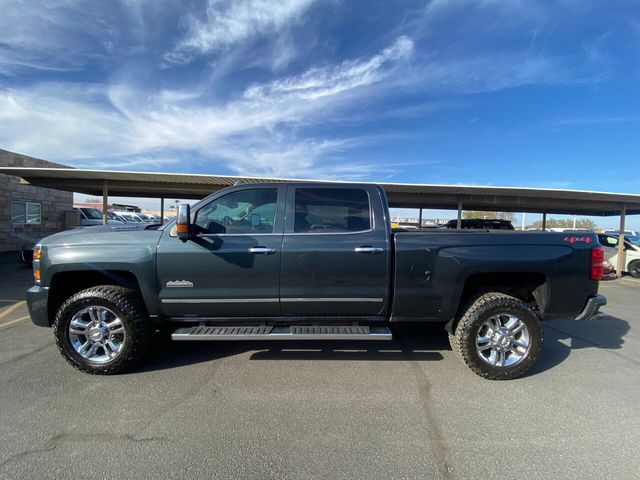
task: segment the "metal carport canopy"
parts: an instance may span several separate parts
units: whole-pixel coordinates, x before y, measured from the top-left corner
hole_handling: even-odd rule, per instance
[[[620,215],[624,204],[627,214],[640,214],[640,195],[575,190],[482,186],[381,183],[387,194],[390,206],[408,208],[458,209],[460,202],[465,210],[477,210],[548,213],[603,216]],[[45,187],[97,196],[102,196],[106,182],[110,196],[200,199],[211,193],[239,182],[248,183],[277,182],[327,182],[321,180],[295,179],[197,174],[156,173],[63,168],[0,167],[0,174],[8,174],[20,177],[30,184]]]

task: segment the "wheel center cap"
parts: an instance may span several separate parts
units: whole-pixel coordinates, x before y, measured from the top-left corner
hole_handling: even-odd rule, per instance
[[[499,331],[501,332],[496,332],[493,338],[493,340],[494,344],[504,349],[505,349],[509,348],[511,344],[511,340],[509,335],[505,332]]]
[[[101,341],[103,337],[103,333],[101,328],[99,327],[93,327],[89,332],[89,337],[93,342],[97,342]]]

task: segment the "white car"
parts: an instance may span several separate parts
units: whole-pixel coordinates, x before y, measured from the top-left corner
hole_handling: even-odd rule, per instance
[[[90,207],[74,207],[74,210],[80,214],[80,226],[88,226],[103,225],[103,214],[102,210]],[[122,222],[118,220],[112,218],[109,214],[107,222],[109,224],[121,224]]]
[[[138,223],[143,223],[146,221],[140,216],[136,212],[124,211],[115,211],[116,214],[124,218],[127,222]]]
[[[635,278],[640,278],[640,246],[633,244],[625,239],[624,246],[623,272],[626,272]],[[606,260],[615,268],[617,268],[618,262],[618,252],[619,236],[605,233],[598,235],[599,243],[604,247]]]

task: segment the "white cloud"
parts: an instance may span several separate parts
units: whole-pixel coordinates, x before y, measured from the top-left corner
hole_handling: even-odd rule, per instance
[[[84,2],[80,0],[31,0],[15,2],[2,2],[0,18],[0,74],[11,75],[27,68],[32,69],[56,71],[65,71],[78,70],[89,62],[93,62],[106,55],[117,39],[117,33],[110,25],[110,12],[106,2]]]
[[[496,54],[494,55],[478,55],[471,58],[453,59],[439,59],[425,62],[415,74],[420,80],[420,84],[427,90],[436,95],[459,95],[495,91],[524,85],[569,83],[577,81],[574,72],[569,71],[565,62],[559,58],[544,56],[535,56],[527,54]]]
[[[102,156],[124,154],[128,152],[126,146],[131,139],[128,127],[119,114],[104,105],[104,94],[100,86],[81,84],[43,84],[38,86],[18,89],[11,88],[0,91],[0,143],[10,150],[16,151],[46,158],[80,158],[84,156]]]
[[[245,96],[249,99],[260,99],[269,98],[273,99],[290,98],[297,98],[301,100],[312,100],[341,93],[348,90],[373,84],[388,76],[392,72],[394,63],[409,59],[413,52],[414,45],[411,39],[405,36],[401,36],[389,47],[384,49],[379,53],[366,60],[361,59],[346,61],[337,66],[325,68],[314,67],[297,76],[275,81],[267,85],[255,86],[245,91]]]
[[[115,169],[134,170],[142,168],[157,167],[162,167],[170,165],[176,165],[184,162],[179,156],[173,157],[166,157],[161,154],[157,155],[150,154],[148,155],[127,157],[127,156],[113,159],[103,160],[94,160],[77,162],[73,165],[77,168],[104,169]]]
[[[186,17],[188,28],[186,36],[180,40],[174,49],[165,56],[168,61],[181,62],[188,61],[194,53],[203,54],[220,50],[253,38],[278,31],[287,25],[298,20],[316,0],[209,0],[206,9],[205,20],[190,14]]]
[[[203,157],[217,159],[236,172],[285,176],[329,175],[330,170],[342,175],[349,173],[355,178],[364,171],[362,165],[331,167],[322,164],[324,159],[353,147],[355,142],[349,139],[317,140],[307,138],[298,132],[301,126],[324,122],[338,111],[342,111],[371,89],[393,83],[397,69],[412,56],[413,44],[409,38],[401,37],[373,56],[346,61],[336,65],[312,68],[301,74],[252,87],[224,102],[213,101],[205,92],[172,90],[146,91],[122,81],[105,87],[82,84],[46,84],[28,88],[0,90],[0,121],[9,126],[0,130],[0,143],[10,149],[45,158],[74,160],[74,164],[98,168],[115,167],[133,168],[152,164],[153,153],[165,149],[197,152]]]

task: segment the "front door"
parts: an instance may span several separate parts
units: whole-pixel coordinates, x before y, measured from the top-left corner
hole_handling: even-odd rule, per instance
[[[386,311],[388,295],[389,263],[389,235],[385,226],[386,220],[378,190],[373,187],[318,187],[290,186],[287,201],[287,221],[283,243],[281,283],[281,307],[284,314],[300,316],[380,316]],[[371,196],[378,196],[375,202],[371,202]]]
[[[284,188],[251,186],[218,196],[194,209],[192,214],[194,234],[190,240],[183,242],[169,232],[165,232],[159,244],[157,265],[160,297],[164,314],[173,317],[220,317],[275,316],[281,315],[279,301],[279,281],[283,220],[283,202],[278,203],[278,197],[284,197]]]

